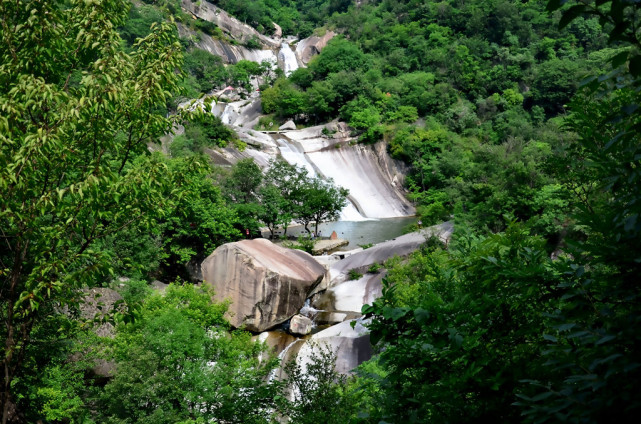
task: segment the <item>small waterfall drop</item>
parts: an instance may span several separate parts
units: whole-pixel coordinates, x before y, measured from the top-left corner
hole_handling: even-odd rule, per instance
[[[295,54],[292,50],[288,43],[284,42],[281,45],[281,49],[278,54],[278,59],[282,64],[283,70],[286,76],[288,76],[293,72],[299,67]]]
[[[312,320],[313,327],[316,327],[315,316],[320,312],[325,312],[325,311],[317,309],[311,306],[311,300],[309,297],[305,302],[304,306],[300,309],[299,314],[303,315]]]

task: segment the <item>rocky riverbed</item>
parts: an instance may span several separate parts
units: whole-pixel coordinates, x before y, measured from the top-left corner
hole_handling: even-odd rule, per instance
[[[255,339],[265,342],[284,361],[295,360],[304,365],[309,362],[315,345],[323,345],[332,349],[337,359],[336,366],[338,371],[347,373],[372,355],[366,323],[362,321],[361,308],[381,295],[382,279],[386,272],[382,264],[393,256],[405,257],[420,247],[429,237],[438,237],[447,244],[453,230],[452,222],[442,224],[398,237],[366,249],[344,252],[333,261],[328,261],[326,256],[315,257],[301,251],[281,247],[265,239],[248,240],[224,245],[215,250],[203,263],[202,268],[205,283],[214,286],[218,297],[231,300],[230,317],[232,325],[260,333]],[[349,280],[350,271],[363,274],[360,278]],[[320,325],[326,325],[324,329],[314,332]]]

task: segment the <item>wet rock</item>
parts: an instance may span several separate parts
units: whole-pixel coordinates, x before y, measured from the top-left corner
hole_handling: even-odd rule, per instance
[[[303,336],[309,334],[312,330],[313,324],[311,319],[305,316],[298,314],[299,315],[294,315],[291,319],[289,328],[289,332],[294,335]]]
[[[189,38],[193,40],[195,45],[200,49],[208,52],[213,55],[220,57],[225,64],[234,64],[241,60],[247,60],[259,63],[263,61],[268,61],[273,63],[277,63],[277,56],[275,52],[270,49],[249,49],[241,45],[233,45],[223,40],[218,39],[205,34],[196,32],[181,24],[177,24],[179,35],[184,38]]]
[[[336,355],[335,367],[336,371],[343,374],[347,374],[363,362],[371,358],[372,354],[372,348],[370,343],[369,332],[361,320],[357,320],[353,329],[351,326],[351,321],[346,321],[328,328],[313,335],[305,344],[301,346],[296,359],[297,363],[302,367],[307,367],[311,362],[313,356],[314,350],[326,348]]]
[[[315,173],[334,180],[336,184],[348,189],[350,193],[348,197],[353,213],[348,213],[348,207],[342,211],[342,219],[352,221],[362,220],[366,218],[388,218],[415,215],[415,209],[407,199],[401,186],[393,183],[396,173],[395,164],[385,149],[386,144],[383,142],[370,146],[359,145],[351,146],[344,144],[349,142],[350,138],[327,138],[321,133],[325,126],[316,126],[282,134],[279,147],[284,158],[290,163],[303,164]],[[283,149],[296,153],[292,158],[284,154]]]
[[[279,127],[279,130],[296,130],[296,126],[294,122],[291,120],[288,121]]]
[[[281,330],[274,331],[269,331],[263,332],[257,335],[252,337],[252,340],[259,342],[265,343],[267,346],[269,355],[270,353],[277,356],[281,354],[289,345],[298,339],[294,336],[289,334]],[[263,358],[267,358],[264,355]]]
[[[303,306],[308,295],[325,277],[326,270],[311,255],[299,250],[289,249],[276,245],[265,239],[255,239],[225,244],[216,249],[202,264],[202,272],[205,283],[214,286],[217,301],[231,299],[229,322],[235,327],[244,326],[248,331],[260,332],[273,327],[291,318]]]

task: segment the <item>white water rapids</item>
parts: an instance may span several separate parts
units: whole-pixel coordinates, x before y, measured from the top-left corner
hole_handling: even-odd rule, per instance
[[[297,59],[295,54],[288,43],[284,42],[281,44],[281,48],[278,54],[278,60],[282,65],[283,70],[286,76],[288,76],[293,72],[299,67]]]

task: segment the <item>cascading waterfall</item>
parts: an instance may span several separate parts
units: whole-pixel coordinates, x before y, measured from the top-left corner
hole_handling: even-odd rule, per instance
[[[278,54],[278,59],[282,64],[283,70],[286,76],[288,76],[296,70],[299,66],[295,54],[288,43],[284,42],[281,44],[281,48]]]

